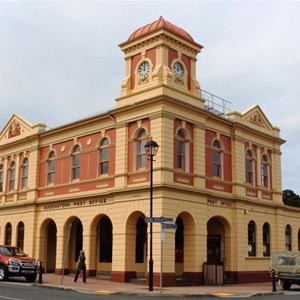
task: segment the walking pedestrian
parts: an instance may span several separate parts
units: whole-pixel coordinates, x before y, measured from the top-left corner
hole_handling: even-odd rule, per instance
[[[79,256],[76,265],[76,274],[74,280],[74,282],[77,282],[78,277],[82,269],[83,273],[83,283],[86,283],[86,265],[85,261],[86,261],[85,253],[82,249]]]

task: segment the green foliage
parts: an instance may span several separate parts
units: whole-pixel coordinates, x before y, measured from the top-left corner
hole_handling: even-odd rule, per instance
[[[295,194],[292,190],[284,190],[283,193],[283,203],[286,205],[296,207],[300,207],[300,199],[299,195]]]

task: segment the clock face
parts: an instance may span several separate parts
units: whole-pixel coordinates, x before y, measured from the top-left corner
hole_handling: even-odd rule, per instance
[[[173,67],[173,71],[175,75],[178,80],[182,80],[184,75],[184,69],[182,64],[178,62],[176,62]]]
[[[145,61],[141,63],[138,69],[138,73],[140,78],[143,80],[145,80],[149,74],[150,72],[150,63],[147,61]]]

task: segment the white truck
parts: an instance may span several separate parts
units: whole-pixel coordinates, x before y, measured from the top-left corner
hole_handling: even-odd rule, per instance
[[[270,267],[271,276],[275,276],[275,280],[281,284],[284,290],[289,290],[292,284],[300,285],[300,251],[286,251],[282,252],[273,252],[271,256],[271,260]]]

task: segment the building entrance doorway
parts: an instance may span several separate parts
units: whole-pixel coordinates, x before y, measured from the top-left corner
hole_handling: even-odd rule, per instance
[[[221,236],[219,235],[208,235],[207,238],[207,262],[212,263],[220,263],[221,261]]]
[[[227,220],[221,217],[217,216],[211,218],[207,223],[207,260],[204,266],[203,270],[204,284],[210,284],[214,285],[223,284],[225,271],[226,270],[225,257],[230,254],[230,245],[226,243],[230,238],[230,228]]]

